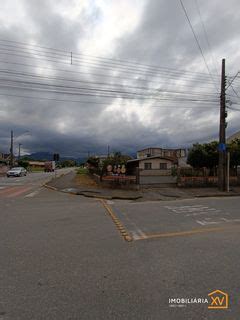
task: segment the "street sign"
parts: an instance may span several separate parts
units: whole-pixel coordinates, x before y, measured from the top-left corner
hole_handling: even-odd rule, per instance
[[[222,143],[220,143],[218,147],[219,151],[223,151],[222,152],[226,151],[226,144]]]

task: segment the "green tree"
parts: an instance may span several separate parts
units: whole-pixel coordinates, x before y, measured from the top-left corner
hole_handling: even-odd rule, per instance
[[[29,162],[25,160],[19,160],[18,162],[18,166],[22,167],[26,169],[29,167]]]
[[[187,162],[189,164],[193,167],[198,169],[204,167],[211,169],[212,169],[218,165],[218,142],[216,141],[211,141],[213,142],[203,144],[199,144],[199,143],[193,145],[189,152]]]
[[[60,166],[63,167],[72,167],[76,166],[76,161],[74,160],[68,159],[70,160],[64,160],[60,162]]]
[[[192,148],[190,150],[188,154],[187,163],[191,165],[192,167],[197,168],[201,168],[206,166],[207,160],[206,162],[207,156],[206,152],[204,149],[203,145],[202,145],[198,143],[196,144],[194,144]]]
[[[239,165],[240,165],[240,139],[236,139],[232,141],[228,144],[228,150],[230,153],[230,166],[234,168],[235,167]]]
[[[93,167],[98,168],[99,164],[99,158],[97,157],[89,157],[87,161],[86,162]]]

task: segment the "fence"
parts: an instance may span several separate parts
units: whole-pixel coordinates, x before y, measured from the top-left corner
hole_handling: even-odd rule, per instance
[[[218,184],[218,177],[214,176],[203,177],[197,176],[199,177],[178,177],[178,181],[177,183],[178,187],[206,187],[217,186]],[[235,186],[240,185],[240,177],[235,176],[231,176],[229,180],[229,184],[232,186]]]

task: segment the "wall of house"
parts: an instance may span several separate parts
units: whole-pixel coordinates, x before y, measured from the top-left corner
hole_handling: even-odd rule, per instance
[[[184,149],[172,149],[154,148],[147,148],[143,150],[137,152],[137,158],[144,158],[148,156],[146,155],[153,156],[157,155],[162,156],[175,157],[179,158],[184,157],[186,157],[186,150]]]
[[[143,170],[141,171],[140,169],[140,175],[143,176],[170,176],[171,174],[171,169],[163,170],[157,169],[153,169],[151,170]]]
[[[161,159],[157,158],[155,159],[148,159],[140,160],[139,163],[139,169],[142,170],[140,169],[144,170],[145,166],[145,163],[151,163],[152,167],[152,169],[151,170],[147,170],[145,171],[150,171],[155,170],[164,171],[171,170],[171,169],[173,165],[171,161],[166,159]],[[160,163],[167,163],[167,170],[160,170]]]
[[[163,155],[163,151],[162,148],[147,148],[143,150],[137,152],[137,158],[140,158],[147,157],[147,155],[153,156],[158,155],[162,156]]]
[[[165,175],[166,176],[162,175],[151,176],[147,175],[149,176],[140,176],[139,180],[139,184],[142,185],[146,185],[150,187],[153,186],[163,187],[170,186],[176,186],[177,181],[177,177],[174,177],[170,175],[169,176]]]

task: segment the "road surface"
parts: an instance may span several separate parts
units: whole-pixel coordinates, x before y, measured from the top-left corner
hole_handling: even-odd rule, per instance
[[[240,252],[239,197],[227,198],[217,198],[139,203],[127,201],[105,201],[105,207],[101,201],[44,189],[26,198],[28,192],[11,197],[0,196],[0,258],[0,320],[53,320],[135,319],[152,320],[164,319],[169,320],[238,319],[240,310],[240,293],[239,276]],[[187,298],[211,298],[207,295],[216,290],[220,290],[229,295],[229,308],[216,310],[208,309],[208,305],[203,303],[173,305],[168,299]],[[107,209],[111,210],[133,238],[133,242],[126,242],[117,228]],[[201,224],[196,221],[217,222],[213,224]]]
[[[33,196],[42,190],[42,185],[47,182],[54,178],[73,170],[72,168],[65,168],[63,169],[59,169],[54,172],[47,173],[43,172],[37,172],[29,173],[25,176],[21,177],[11,177],[7,178],[6,176],[0,178],[0,198],[15,198],[19,196],[25,195],[27,197]]]

